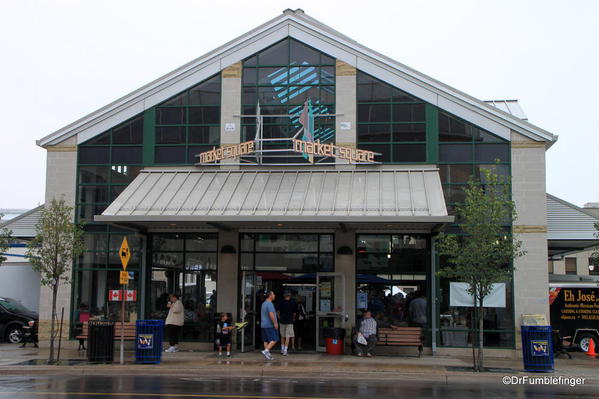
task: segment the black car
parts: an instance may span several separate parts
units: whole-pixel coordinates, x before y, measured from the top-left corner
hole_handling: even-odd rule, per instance
[[[23,341],[24,335],[23,327],[27,325],[31,321],[38,321],[38,315],[37,313],[26,308],[19,302],[13,299],[5,297],[0,297],[0,341],[4,340],[11,343],[19,343]]]

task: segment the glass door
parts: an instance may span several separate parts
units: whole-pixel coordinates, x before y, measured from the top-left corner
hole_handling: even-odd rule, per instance
[[[345,303],[345,273],[332,273],[317,273],[316,286],[316,350],[323,352],[327,349],[325,347],[324,330],[327,328],[343,328],[344,320],[346,316]]]
[[[248,323],[241,329],[239,348],[241,352],[252,351],[255,349],[256,342],[255,341],[257,321],[258,322],[256,307],[256,296],[257,292],[256,287],[257,280],[255,272],[244,271],[242,274],[241,289],[241,307],[239,316],[242,321]]]

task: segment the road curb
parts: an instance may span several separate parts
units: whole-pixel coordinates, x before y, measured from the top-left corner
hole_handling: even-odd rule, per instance
[[[118,365],[82,367],[56,366],[14,366],[10,368],[0,368],[0,375],[23,376],[106,376],[172,376],[184,378],[190,378],[206,376],[214,377],[233,376],[240,378],[287,378],[291,377],[301,379],[347,379],[349,374],[353,378],[365,378],[371,380],[396,380],[429,381],[445,383],[491,383],[502,384],[503,376],[554,377],[577,378],[585,378],[585,385],[599,385],[599,378],[592,376],[584,376],[566,375],[562,373],[529,373],[522,371],[508,373],[494,372],[481,373],[465,372],[455,372],[444,370],[417,371],[394,370],[374,371],[352,370],[334,371],[330,369],[301,369],[297,367],[273,367],[272,363],[255,369],[236,367],[200,367],[180,369],[141,366],[137,367],[129,365],[123,366]]]

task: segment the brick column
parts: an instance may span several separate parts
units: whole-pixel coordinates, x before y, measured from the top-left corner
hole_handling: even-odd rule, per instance
[[[221,107],[221,124],[220,128],[221,146],[225,146],[229,144],[237,144],[241,142],[241,118],[232,116],[241,114],[241,91],[242,63],[238,62],[222,70],[221,74],[222,82]],[[221,164],[234,163],[239,163],[237,158],[221,160]]]
[[[545,143],[535,142],[512,131],[511,155],[512,161],[512,194],[518,213],[518,218],[513,227],[516,237],[523,242],[523,249],[527,251],[526,255],[515,260],[514,285],[514,313],[516,329],[516,347],[521,347],[520,332],[521,314],[544,314],[549,321],[547,258],[548,260],[547,237],[546,202],[545,161]]]
[[[68,205],[74,206],[76,195],[76,178],[77,144],[75,136],[57,145],[47,147],[46,189],[45,200],[48,205],[52,199],[64,198]],[[49,336],[51,319],[52,291],[49,287],[40,287],[39,326],[39,337],[41,346],[47,346],[49,342]],[[59,288],[56,309],[59,323],[61,310],[65,308],[65,316],[63,330],[63,339],[68,339],[71,301],[71,283],[62,283]],[[72,268],[68,273],[68,277],[72,278]]]
[[[349,147],[356,147],[357,138],[356,113],[356,92],[357,88],[356,75],[356,68],[344,62],[336,59],[336,113],[344,115],[336,117],[336,144]],[[336,158],[336,163],[341,164],[347,165],[348,161]]]

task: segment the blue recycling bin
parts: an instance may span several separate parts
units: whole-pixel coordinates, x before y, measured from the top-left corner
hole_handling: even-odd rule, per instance
[[[135,344],[136,352],[135,362],[139,364],[159,364],[161,361],[164,330],[164,320],[136,320],[136,340]]]
[[[549,372],[554,372],[554,359],[552,337],[552,326],[521,326],[522,346],[524,367],[526,371]]]

